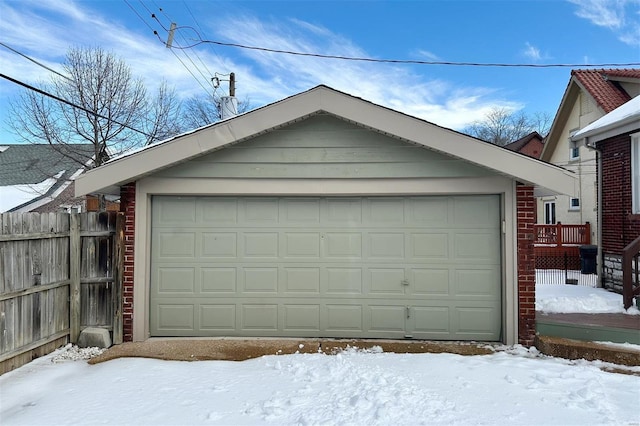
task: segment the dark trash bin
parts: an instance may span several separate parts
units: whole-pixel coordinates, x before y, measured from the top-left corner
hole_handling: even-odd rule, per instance
[[[597,272],[596,268],[597,262],[597,245],[583,245],[579,247],[581,264],[581,274],[596,274]]]

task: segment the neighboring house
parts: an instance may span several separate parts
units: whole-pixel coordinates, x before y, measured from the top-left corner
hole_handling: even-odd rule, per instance
[[[79,211],[83,210],[84,198],[77,199],[74,194],[74,179],[85,170],[90,163],[93,155],[93,144],[78,144],[71,147],[61,145],[39,144],[5,144],[0,146],[0,212],[36,212]]]
[[[474,340],[532,344],[535,336],[535,271],[532,241],[535,209],[534,187],[571,195],[576,183],[574,173],[321,85],[289,98],[148,147],[84,173],[76,182],[76,194],[121,194],[121,209],[125,214],[125,254],[123,310],[124,340],[144,340],[150,337],[244,336]]]
[[[594,69],[592,70],[572,70],[570,79],[551,127],[544,144],[541,159],[574,171],[579,177],[579,186],[576,196],[560,196],[547,194],[538,198],[537,221],[543,224],[552,224],[559,222],[566,224],[583,224],[589,221],[592,231],[591,240],[593,244],[598,244],[598,228],[596,197],[597,192],[596,171],[596,152],[577,145],[570,140],[571,136],[591,123],[617,108],[640,94],[640,69]]]
[[[544,144],[543,143],[543,137],[537,132],[535,131],[514,142],[504,145],[504,148],[527,155],[534,158],[540,158]]]
[[[572,137],[577,146],[585,146],[597,149],[601,159],[598,165],[598,174],[602,188],[600,192],[602,225],[600,233],[602,261],[603,267],[601,271],[602,280],[604,287],[622,292],[622,250],[640,236],[640,97],[636,97],[587,126]]]

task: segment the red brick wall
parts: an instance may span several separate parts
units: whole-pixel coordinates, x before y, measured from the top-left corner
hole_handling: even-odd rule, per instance
[[[532,346],[535,338],[535,259],[533,245],[536,203],[533,193],[533,187],[529,186],[519,185],[516,190],[517,194],[517,258],[518,280],[518,342],[526,347]]]
[[[121,211],[125,213],[124,236],[125,241],[124,246],[123,298],[123,341],[133,341],[133,299],[134,277],[134,252],[135,230],[135,205],[136,183],[132,182],[121,187],[121,198],[120,205]]]
[[[529,141],[525,146],[521,148],[519,152],[532,157],[536,158],[540,158],[541,153],[544,145],[541,141],[535,138]]]
[[[602,161],[602,249],[605,253],[621,255],[624,247],[640,235],[640,219],[632,217],[631,148],[631,138],[628,133],[598,142],[597,147],[601,149]]]

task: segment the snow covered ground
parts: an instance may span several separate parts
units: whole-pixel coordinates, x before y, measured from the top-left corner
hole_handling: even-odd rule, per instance
[[[640,376],[603,372],[603,362],[572,361],[540,355],[536,350],[515,346],[498,348],[494,354],[481,356],[462,356],[450,354],[396,354],[352,349],[336,355],[314,354],[275,355],[241,362],[217,361],[181,362],[131,358],[90,365],[80,358],[91,351],[65,348],[0,377],[0,421],[3,425],[20,424],[84,425],[88,424],[221,425],[419,425],[500,425],[638,425],[640,421],[637,403],[640,398]],[[563,311],[583,311],[597,300],[609,300],[608,291],[583,287],[539,285],[537,302],[541,309],[552,309],[555,303],[565,302]],[[602,309],[621,311],[608,301]],[[640,375],[640,367],[624,367],[630,372]],[[640,351],[639,346],[625,345],[627,349]]]
[[[640,395],[640,377],[606,372],[599,368],[604,363],[549,358],[517,346],[485,356],[464,356],[448,354],[392,354],[374,350],[366,352],[353,349],[336,355],[312,354],[276,355],[240,362],[222,361],[179,362],[144,359],[118,359],[95,365],[80,361],[53,362],[55,353],[0,377],[0,418],[3,424],[112,425],[137,424],[171,425],[178,424],[242,425],[251,424],[282,425],[415,425],[419,424],[498,425],[631,425],[640,422],[636,404]]]
[[[632,315],[640,315],[640,311],[637,306],[633,306],[626,310],[624,309],[622,295],[611,292],[601,288],[594,288],[577,285],[536,284],[536,311],[540,311],[548,313],[622,313]]]

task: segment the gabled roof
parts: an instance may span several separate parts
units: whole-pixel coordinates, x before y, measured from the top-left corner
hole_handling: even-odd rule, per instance
[[[572,105],[578,100],[581,90],[590,95],[604,114],[609,112],[629,101],[631,97],[623,88],[619,81],[636,83],[640,84],[640,68],[635,69],[581,69],[573,70],[559,107],[555,116],[550,130],[545,140],[545,145],[541,155],[541,159],[548,161],[556,147],[561,133],[571,111]]]
[[[640,69],[599,69],[595,70],[572,70],[572,75],[594,99],[600,108],[606,113],[610,112],[630,100],[631,96],[617,83],[616,78],[635,79],[640,83]]]
[[[542,142],[544,138],[536,131],[535,131],[519,139],[504,146],[506,148],[512,151],[518,152],[525,146],[534,139],[537,139]]]
[[[420,146],[485,167],[525,183],[541,187],[557,193],[574,194],[576,186],[575,175],[565,169],[519,154],[409,115],[364,100],[320,84],[320,86],[263,107],[148,147],[143,150],[113,160],[80,176],[76,183],[76,196],[92,193],[118,193],[120,185],[137,180],[163,169],[273,130],[319,113],[327,113],[369,129],[397,137]]]
[[[78,173],[85,169],[93,154],[93,145],[89,144],[63,145],[37,144],[5,144],[0,146],[0,211],[29,211],[41,204],[49,202],[69,185]]]
[[[572,140],[576,141],[584,139],[589,143],[596,142],[625,133],[640,129],[640,96],[632,99],[584,128],[572,136]]]

